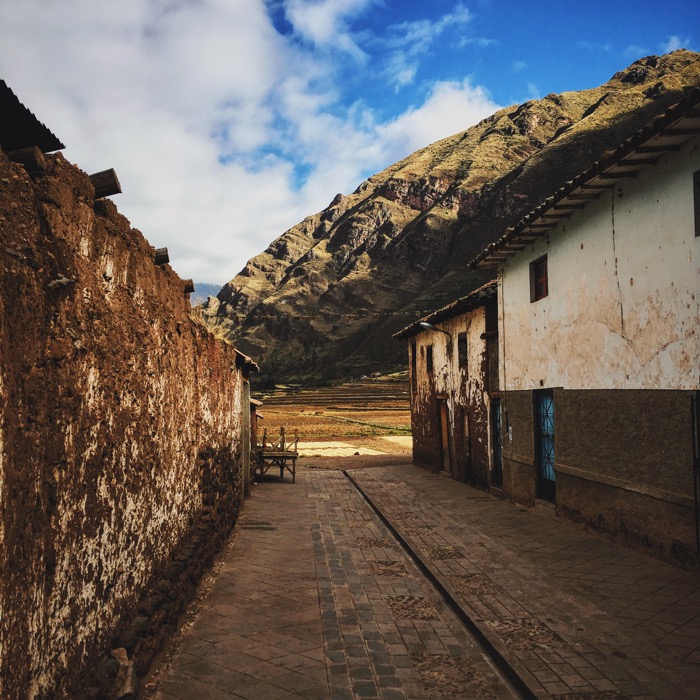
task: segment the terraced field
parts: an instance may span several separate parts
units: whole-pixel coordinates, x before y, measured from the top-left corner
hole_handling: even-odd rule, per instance
[[[315,388],[283,387],[269,393],[253,396],[264,402],[259,410],[264,417],[261,426],[267,428],[269,433],[274,433],[283,425],[288,431],[298,429],[301,441],[346,441],[351,438],[354,444],[366,444],[366,439],[396,436],[410,437],[409,385],[405,375],[392,375],[388,377],[368,379],[336,386]],[[389,445],[406,444],[406,441],[382,441],[378,444]]]

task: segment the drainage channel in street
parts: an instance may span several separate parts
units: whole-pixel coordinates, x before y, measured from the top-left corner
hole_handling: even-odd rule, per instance
[[[381,509],[357,482],[347,470],[342,470],[343,474],[419,570],[424,576],[446,605],[462,623],[486,656],[491,659],[496,668],[503,674],[504,679],[515,695],[534,700],[537,696],[513,667],[493,645],[480,628],[459,604],[427,563],[401,534]]]

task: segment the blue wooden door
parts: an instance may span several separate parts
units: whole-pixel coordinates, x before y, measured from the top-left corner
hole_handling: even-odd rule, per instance
[[[537,475],[537,496],[542,499],[555,502],[556,489],[554,465],[555,460],[554,447],[554,404],[553,393],[548,390],[535,392],[536,440],[535,438]]]

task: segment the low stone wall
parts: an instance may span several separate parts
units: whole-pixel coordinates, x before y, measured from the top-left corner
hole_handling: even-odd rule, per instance
[[[59,155],[48,156],[46,169],[32,177],[0,153],[0,565],[0,698],[82,697],[87,673],[97,667],[89,682],[94,696],[116,695],[135,658],[137,669],[144,669],[166,630],[192,593],[197,579],[235,522],[241,498],[241,441],[245,374],[251,366],[231,347],[220,342],[189,318],[190,306],[182,280],[167,266],[154,266],[154,250],[108,200],[95,200],[90,178]],[[109,664],[95,665],[115,647],[123,648]]]

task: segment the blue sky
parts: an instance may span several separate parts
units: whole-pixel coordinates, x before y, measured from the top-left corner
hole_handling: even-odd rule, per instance
[[[288,227],[326,206],[338,192],[351,193],[362,180],[428,143],[464,130],[500,107],[549,94],[597,86],[638,58],[682,48],[700,50],[700,2],[602,1],[431,0],[121,0],[117,3],[86,0],[0,2],[0,73],[20,98],[68,145],[63,155],[89,173],[115,167],[125,192],[114,199],[119,208],[156,247],[168,246],[174,268],[185,278],[223,284]]]

